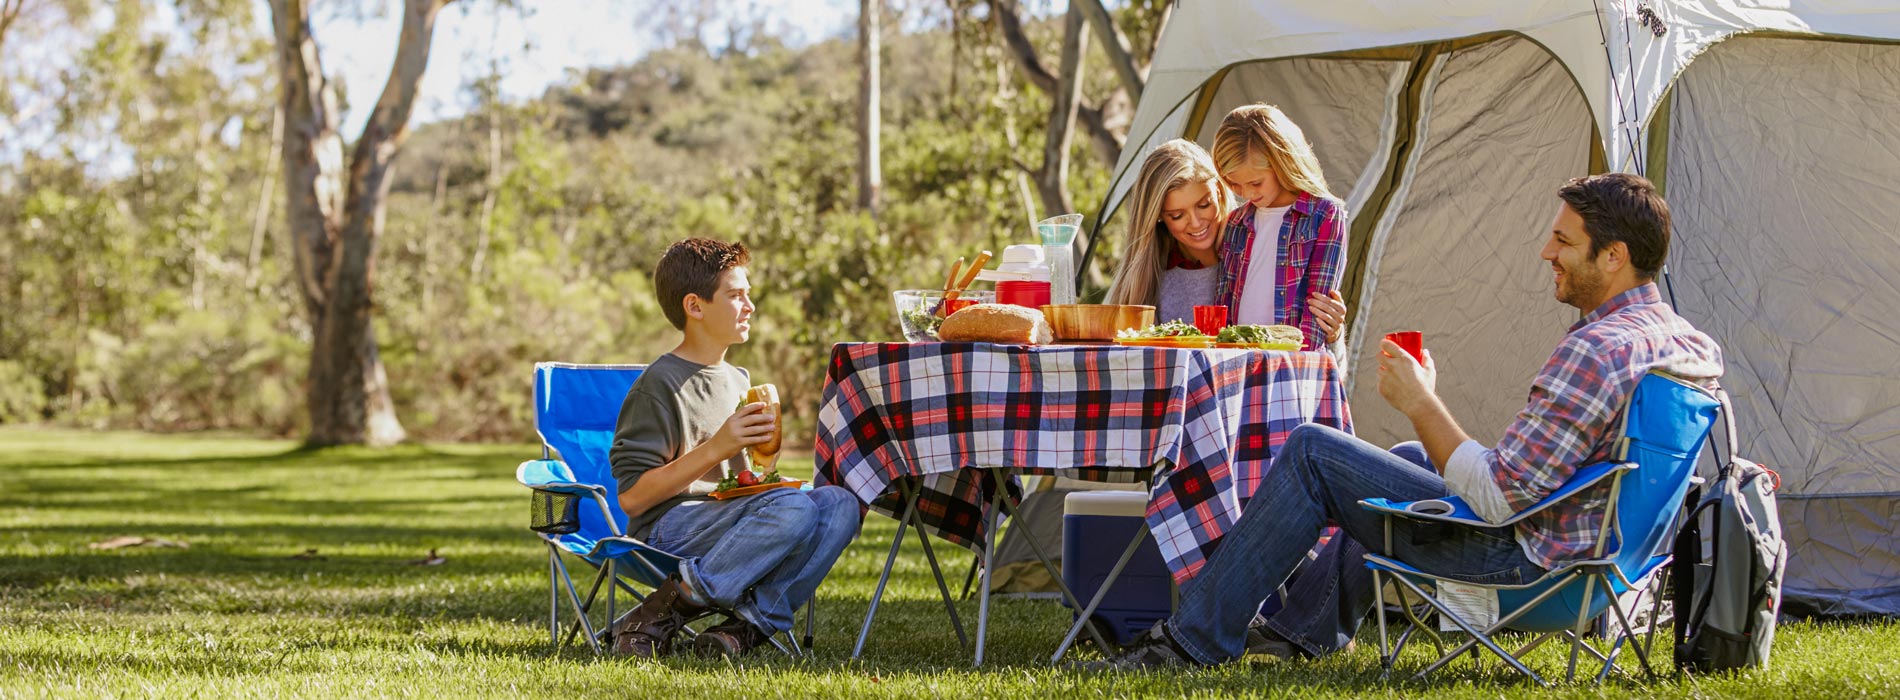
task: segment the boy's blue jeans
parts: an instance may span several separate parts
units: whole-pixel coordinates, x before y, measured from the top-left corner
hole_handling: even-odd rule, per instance
[[[653,547],[684,558],[680,573],[691,588],[709,599],[714,606],[731,611],[769,635],[790,629],[796,609],[808,602],[845,547],[857,536],[861,519],[860,501],[845,488],[825,485],[808,491],[786,488],[728,501],[695,501],[676,506],[653,524],[647,542]]]
[[[1399,456],[1335,429],[1308,423],[1293,430],[1234,528],[1224,536],[1203,571],[1183,588],[1179,608],[1167,625],[1173,639],[1201,664],[1217,664],[1242,655],[1247,627],[1263,600],[1285,580],[1330,522],[1340,526],[1344,535],[1372,549],[1428,571],[1458,576],[1479,583],[1522,585],[1544,575],[1544,570],[1527,559],[1510,528],[1470,528],[1402,519],[1393,523],[1391,548],[1387,551],[1383,516],[1359,507],[1360,499],[1379,497],[1408,501],[1451,495],[1441,476]],[[1340,561],[1334,571],[1314,571],[1339,585],[1336,611],[1341,625],[1363,618],[1374,601],[1369,578],[1330,577],[1359,562]],[[1292,592],[1287,605],[1309,605]]]

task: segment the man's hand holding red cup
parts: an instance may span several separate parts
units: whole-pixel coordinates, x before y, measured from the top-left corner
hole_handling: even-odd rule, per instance
[[[1410,337],[1396,333],[1387,335],[1381,342],[1381,351],[1377,370],[1379,377],[1378,389],[1381,396],[1391,405],[1409,417],[1435,403],[1436,367],[1430,352],[1422,348],[1422,338],[1416,356],[1410,346],[1413,338],[1421,338],[1415,330]]]

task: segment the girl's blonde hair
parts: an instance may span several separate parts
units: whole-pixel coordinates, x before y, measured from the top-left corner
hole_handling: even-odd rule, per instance
[[[1236,108],[1223,119],[1213,142],[1212,157],[1224,181],[1235,168],[1245,165],[1270,168],[1282,189],[1331,198],[1319,162],[1301,129],[1277,107],[1263,103]]]
[[[1161,145],[1148,155],[1131,190],[1128,225],[1123,258],[1106,296],[1106,303],[1155,305],[1170,250],[1176,245],[1161,219],[1165,199],[1170,192],[1194,182],[1207,182],[1216,212],[1210,225],[1216,232],[1216,248],[1224,230],[1230,202],[1229,190],[1206,151],[1192,141],[1176,138]]]

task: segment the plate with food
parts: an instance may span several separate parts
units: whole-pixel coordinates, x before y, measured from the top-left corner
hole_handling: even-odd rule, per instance
[[[773,429],[767,441],[746,448],[750,467],[730,474],[720,481],[711,495],[715,499],[737,498],[779,488],[798,488],[804,486],[804,481],[785,478],[779,475],[776,465],[782,445],[782,435],[778,421],[781,406],[776,386],[768,383],[750,387],[742,401],[741,407],[755,403],[765,404],[764,413],[773,418]]]
[[[782,477],[775,469],[761,474],[752,471],[748,469],[736,473],[722,480],[711,494],[712,498],[722,500],[747,496],[778,488],[802,488],[806,481]]]
[[[1224,327],[1215,338],[1215,347],[1226,348],[1240,348],[1287,351],[1297,351],[1303,347],[1304,337],[1299,328],[1288,325],[1270,325],[1238,324]]]
[[[1140,329],[1125,329],[1117,332],[1115,342],[1127,346],[1187,348],[1210,348],[1216,338],[1203,334],[1193,326],[1178,320],[1172,320]]]

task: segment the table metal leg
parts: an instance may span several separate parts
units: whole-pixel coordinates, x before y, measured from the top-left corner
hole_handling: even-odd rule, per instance
[[[996,483],[988,512],[984,517],[986,522],[985,535],[986,543],[982,553],[983,561],[979,597],[979,617],[974,665],[980,667],[984,658],[991,593],[990,589],[996,542],[996,535],[1003,517],[1001,504],[1004,499],[1005,491],[1001,483]]]
[[[969,648],[969,642],[956,609],[954,600],[950,595],[924,525],[920,511],[912,508],[911,515],[914,528],[923,549],[947,612],[959,640],[960,647],[965,649]]]
[[[1082,604],[1078,597],[1069,588],[1060,571],[1053,563],[1032,532],[1025,532],[1024,541],[1028,543],[1031,549],[1051,576],[1061,593],[1072,609],[1080,609]],[[1094,626],[1086,626],[1092,637],[1104,651],[1113,648]],[[999,493],[1003,491],[1000,482],[998,488]]]
[[[869,607],[851,656],[854,660],[861,657],[862,651],[881,599],[884,593],[910,518],[910,514],[914,511],[920,488],[907,495],[904,510],[898,520],[898,528],[893,538],[892,544]]]
[[[1092,627],[1089,622],[1094,612],[1138,549],[1140,545],[1149,534],[1144,524],[1137,532],[1116,563],[1111,569],[1104,582],[1097,590],[1086,607],[1078,615],[1076,622],[1069,630],[1050,660],[1051,664],[1058,663],[1084,627]],[[1102,649],[1105,654],[1109,652],[1109,647],[1103,645]]]

